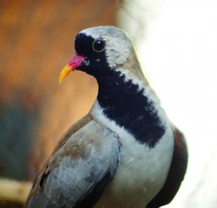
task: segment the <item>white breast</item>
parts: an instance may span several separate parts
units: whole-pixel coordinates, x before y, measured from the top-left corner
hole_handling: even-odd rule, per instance
[[[173,132],[169,122],[165,122],[168,127],[164,135],[154,148],[151,149],[143,144],[139,144],[130,133],[128,133],[125,129],[118,126],[114,122],[103,116],[101,106],[96,102],[91,110],[92,115],[102,124],[116,132],[120,136],[122,144],[120,163],[113,181],[107,187],[102,196],[94,208],[144,208],[153,197],[157,194],[164,184],[168,173],[172,158],[174,141],[173,138]]]

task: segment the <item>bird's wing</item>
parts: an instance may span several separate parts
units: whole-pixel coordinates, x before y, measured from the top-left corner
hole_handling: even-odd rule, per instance
[[[83,208],[90,208],[96,203],[107,185],[112,179],[116,171],[119,161],[120,143],[118,135],[109,129],[103,126],[95,121],[85,117],[80,123],[71,128],[69,132],[67,132],[43,168],[35,182],[28,198],[26,207],[31,208],[72,208],[76,207]]]
[[[174,150],[173,157],[171,165],[167,179],[163,187],[157,195],[149,203],[147,207],[148,208],[157,208],[167,204],[170,203],[176,194],[184,178],[184,176],[186,172],[188,160],[188,154],[186,141],[184,135],[177,129],[175,129],[174,134]]]

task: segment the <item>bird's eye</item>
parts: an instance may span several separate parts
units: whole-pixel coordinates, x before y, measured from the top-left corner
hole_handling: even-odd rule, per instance
[[[94,41],[92,46],[94,51],[99,52],[103,51],[105,47],[105,41],[98,39]]]

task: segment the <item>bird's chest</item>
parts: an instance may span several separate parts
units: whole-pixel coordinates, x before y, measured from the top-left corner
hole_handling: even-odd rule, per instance
[[[113,180],[107,187],[98,203],[96,204],[95,208],[144,208],[153,197],[157,194],[164,184],[166,179],[171,162],[173,151],[173,136],[172,129],[168,128],[163,137],[154,148],[150,148],[143,144],[138,143],[133,136],[126,132],[122,130],[116,130],[120,137],[122,145],[121,150],[120,164],[119,165],[116,173]]]

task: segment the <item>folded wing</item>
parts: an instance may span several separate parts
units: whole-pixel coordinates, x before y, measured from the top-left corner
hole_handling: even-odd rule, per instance
[[[55,151],[48,161],[36,180],[30,193],[27,203],[27,208],[50,208],[48,207],[57,208],[76,208],[74,207],[85,208],[92,207],[97,202],[104,190],[115,174],[119,162],[120,140],[117,134],[93,120],[89,120],[86,124],[83,120],[83,127],[77,129],[79,130],[70,129],[71,134],[67,132],[66,137],[59,143],[60,147],[57,147]]]
[[[188,153],[186,141],[184,136],[178,129],[174,129],[174,150],[173,157],[170,169],[168,175],[167,179],[163,187],[157,195],[152,200],[147,206],[147,208],[157,208],[167,204],[171,202],[175,196],[179,189],[184,178],[187,169],[188,157]]]

